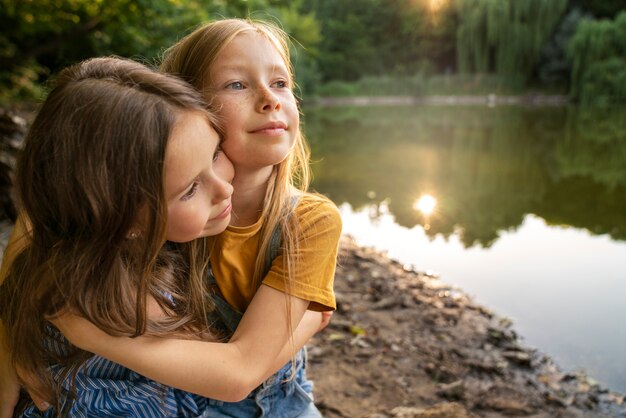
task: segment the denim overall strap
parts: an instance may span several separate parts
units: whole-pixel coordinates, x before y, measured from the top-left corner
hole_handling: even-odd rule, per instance
[[[214,304],[214,311],[210,314],[217,315],[218,321],[213,323],[213,325],[220,330],[225,337],[230,338],[236,329],[243,315],[243,314],[228,304],[221,294],[217,291],[217,283],[211,268],[212,267],[208,267],[207,282],[210,288],[216,289],[208,296]]]

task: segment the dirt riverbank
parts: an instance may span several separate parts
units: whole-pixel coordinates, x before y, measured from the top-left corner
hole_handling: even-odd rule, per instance
[[[461,292],[450,288],[434,277],[407,269],[378,252],[357,246],[350,238],[344,236],[335,284],[338,308],[328,328],[315,337],[310,346],[310,373],[315,382],[316,402],[326,418],[493,417],[523,416],[536,418],[561,417],[626,417],[626,407],[623,396],[603,388],[586,375],[563,373],[547,356],[523,345],[509,322],[475,303]]]
[[[560,371],[550,358],[523,345],[507,320],[474,303],[460,291],[449,288],[437,278],[407,269],[379,252],[358,246],[348,237],[343,237],[335,284],[338,306],[329,326],[313,338],[309,345],[309,375],[315,382],[316,403],[326,418],[464,418],[468,417],[597,418],[611,417],[626,418],[626,405],[624,396],[605,389],[583,374],[570,374]],[[12,228],[12,222],[0,222],[0,257]]]

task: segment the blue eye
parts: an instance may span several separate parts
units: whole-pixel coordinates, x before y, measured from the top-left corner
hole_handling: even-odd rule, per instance
[[[226,88],[236,90],[243,90],[244,88],[243,83],[237,81],[227,85]]]
[[[192,198],[195,194],[197,190],[199,183],[196,181],[195,181],[189,190],[182,196],[180,200],[182,201],[186,201]]]
[[[279,88],[287,88],[288,86],[288,85],[287,81],[283,80],[279,80],[281,81],[277,81],[272,84],[272,87]]]

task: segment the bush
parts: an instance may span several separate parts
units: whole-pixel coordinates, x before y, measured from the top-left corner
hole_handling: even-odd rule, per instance
[[[626,81],[624,66],[626,62],[623,58],[626,54],[626,11],[619,14],[613,21],[604,19],[600,20],[584,19],[580,22],[574,35],[568,45],[568,55],[573,63],[571,87],[570,94],[584,104],[594,103],[611,104],[626,103],[626,96],[624,92]]]
[[[599,105],[604,106],[612,104],[626,103],[626,60],[616,57],[604,61],[598,62],[591,65],[585,73],[582,82],[580,94],[580,103],[586,105]]]

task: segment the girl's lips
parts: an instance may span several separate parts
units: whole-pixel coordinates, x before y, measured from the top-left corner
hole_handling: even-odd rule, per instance
[[[250,133],[256,134],[275,135],[280,135],[284,133],[287,129],[287,125],[282,122],[270,122],[250,131]]]
[[[271,129],[264,129],[258,130],[251,132],[254,134],[260,134],[272,136],[278,135],[282,135],[286,130],[281,128],[273,128]]]
[[[227,206],[221,213],[214,217],[208,220],[212,221],[215,220],[220,220],[225,218],[229,215],[230,215],[232,209],[232,205],[230,202]]]

